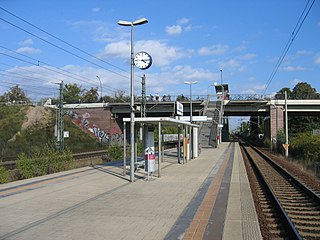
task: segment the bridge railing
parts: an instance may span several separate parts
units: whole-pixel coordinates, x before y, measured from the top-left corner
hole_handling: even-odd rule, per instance
[[[147,95],[146,97],[146,101],[149,102],[155,102],[159,101],[160,102],[164,102],[185,101],[190,101],[190,95],[186,96],[185,96],[182,94],[178,95]],[[192,95],[192,100],[195,101],[202,101],[207,99],[207,95]],[[140,96],[136,96],[134,100],[138,102],[142,100],[142,97]]]
[[[237,101],[265,101],[270,100],[273,98],[269,95],[255,94],[230,94],[228,99],[230,100]]]

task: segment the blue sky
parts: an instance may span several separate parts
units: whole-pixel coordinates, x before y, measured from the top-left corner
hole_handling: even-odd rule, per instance
[[[174,95],[189,94],[189,88],[183,81],[199,81],[193,88],[193,93],[199,95],[213,94],[212,84],[221,80],[220,69],[222,69],[223,83],[229,83],[230,94],[272,94],[284,87],[292,88],[299,82],[307,82],[320,92],[320,2],[316,1],[311,9],[276,74],[267,88],[267,84],[279,58],[287,43],[308,1],[304,0],[232,1],[201,0],[197,1],[150,1],[142,0],[138,1],[62,0],[0,0],[0,11],[0,95],[9,90],[14,84],[19,84],[31,99],[36,101],[46,97],[58,97],[58,87],[56,83],[62,80],[66,83],[76,83],[86,89],[99,86],[98,74],[102,82],[103,95],[112,95],[118,90],[124,90],[129,95],[130,79],[130,28],[117,25],[118,20],[132,21],[144,17],[150,20],[148,24],[134,27],[135,53],[143,50],[153,56],[153,64],[148,70],[142,71],[135,67],[135,94],[139,96],[141,89],[140,76],[147,74],[147,94]],[[78,50],[29,25],[3,10],[8,11],[89,54],[89,56]]]

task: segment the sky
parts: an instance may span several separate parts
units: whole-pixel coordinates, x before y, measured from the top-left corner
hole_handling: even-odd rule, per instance
[[[102,87],[102,95],[113,95],[120,90],[130,93],[130,27],[120,26],[116,23],[120,20],[134,21],[141,18],[147,18],[149,23],[134,27],[134,52],[145,51],[152,55],[153,65],[147,70],[134,69],[134,95],[141,95],[141,76],[146,74],[147,94],[172,95],[189,94],[189,85],[184,84],[185,81],[198,81],[192,87],[192,94],[201,96],[214,93],[213,82],[229,84],[229,94],[273,94],[284,87],[293,88],[298,82],[307,82],[319,92],[320,88],[320,0],[273,0],[263,1],[209,0],[187,1],[173,0],[151,1],[67,0],[0,0],[0,96],[17,84],[26,92],[28,97],[34,101],[51,97],[57,97],[59,93],[58,83],[63,80],[66,85],[74,83],[88,90],[92,87],[100,89],[100,80]],[[288,42],[291,43],[280,65],[276,68]]]

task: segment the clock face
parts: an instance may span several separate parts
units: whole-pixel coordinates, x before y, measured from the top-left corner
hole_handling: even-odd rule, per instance
[[[134,64],[139,68],[143,70],[144,70],[148,69],[151,65],[152,64],[152,60],[151,56],[147,53],[142,51],[143,52],[138,52],[135,56],[134,60]]]

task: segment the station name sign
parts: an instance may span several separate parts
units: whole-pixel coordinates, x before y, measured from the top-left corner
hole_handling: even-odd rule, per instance
[[[183,116],[183,104],[177,101],[176,102],[176,115]]]

